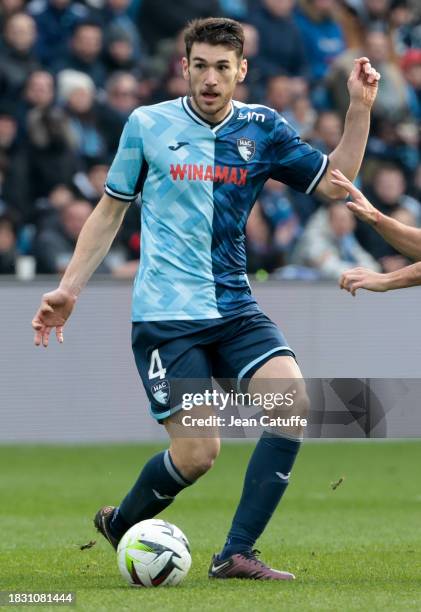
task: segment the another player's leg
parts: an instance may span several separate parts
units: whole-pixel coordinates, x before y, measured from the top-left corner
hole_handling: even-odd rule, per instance
[[[300,447],[302,432],[296,428],[287,431],[267,432],[262,435],[255,448],[248,465],[241,499],[233,520],[225,545],[221,553],[213,558],[209,573],[210,578],[229,578],[233,577],[274,580],[289,580],[294,578],[293,574],[270,569],[257,558],[253,546],[264,530],[281,499],[287,487],[295,459]],[[281,379],[287,379],[284,383],[290,385],[293,379],[298,379],[293,411],[297,416],[304,416],[308,406],[308,401],[299,369],[293,357],[279,356],[273,358],[261,367],[252,378],[249,389],[250,393],[280,392]]]
[[[171,439],[170,448],[153,456],[144,466],[135,484],[117,508],[107,506],[99,510],[94,520],[96,527],[116,549],[120,539],[130,527],[140,521],[152,518],[157,515],[170,505],[181,491],[192,484],[212,467],[214,461],[219,452],[220,445],[217,431],[209,431],[208,437],[197,438],[193,437],[184,438],[180,437],[180,414],[179,412],[164,420],[164,423]],[[194,415],[204,418],[210,414],[210,408],[197,408]]]

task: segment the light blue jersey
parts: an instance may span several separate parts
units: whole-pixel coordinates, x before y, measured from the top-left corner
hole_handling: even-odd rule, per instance
[[[187,97],[151,106],[138,108],[131,115],[122,134],[118,151],[108,174],[105,190],[108,195],[126,202],[133,201],[141,193],[141,260],[134,287],[132,321],[195,320],[212,319],[260,310],[251,293],[246,273],[245,228],[250,211],[266,180],[271,177],[283,182],[300,191],[312,193],[327,168],[327,157],[300,140],[297,134],[279,114],[267,107],[233,102],[229,115],[217,125],[209,124],[194,111]]]

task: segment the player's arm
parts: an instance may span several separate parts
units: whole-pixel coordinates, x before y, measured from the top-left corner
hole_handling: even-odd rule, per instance
[[[43,295],[41,305],[32,322],[32,326],[35,332],[34,341],[36,345],[48,346],[49,336],[52,329],[56,327],[56,336],[59,343],[63,342],[63,326],[73,310],[77,297],[107,253],[122,223],[128,204],[104,194],[100,201],[87,220],[80,233],[73,256],[67,268],[57,289]]]
[[[353,201],[347,203],[348,208],[361,220],[369,224],[390,244],[398,251],[407,257],[417,261],[421,261],[421,229],[408,226],[378,211],[363,194],[340,171],[333,169],[331,182],[346,190],[346,192],[352,196]]]
[[[355,296],[358,289],[364,289],[376,292],[384,292],[390,290],[399,289],[419,285],[421,285],[421,262],[416,263],[390,273],[377,273],[364,268],[354,268],[343,273],[340,279],[340,284],[341,288],[346,290]]]
[[[376,97],[380,75],[371,65],[368,58],[363,57],[356,60],[348,81],[348,89],[350,97],[350,105],[346,116],[343,135],[337,147],[329,156],[329,165],[326,172],[317,187],[317,191],[326,197],[335,199],[344,197],[344,191],[340,186],[332,185],[332,169],[340,169],[346,177],[354,180],[358,173],[361,165],[367,142],[370,124],[370,111]]]

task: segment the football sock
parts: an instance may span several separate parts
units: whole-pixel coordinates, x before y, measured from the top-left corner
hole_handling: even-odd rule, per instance
[[[258,442],[250,459],[246,473],[241,500],[236,512],[224,548],[219,556],[222,560],[236,553],[250,551],[258,538],[262,533],[286,490],[293,465],[301,443],[300,440],[278,436],[265,432]]]
[[[135,484],[115,511],[109,525],[110,532],[114,537],[119,538],[133,525],[142,520],[152,518],[172,503],[176,495],[186,487],[192,484],[182,476],[172,461],[170,454],[167,450],[152,457],[143,468]]]

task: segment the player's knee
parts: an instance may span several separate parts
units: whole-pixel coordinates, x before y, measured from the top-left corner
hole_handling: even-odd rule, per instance
[[[220,440],[217,438],[199,438],[197,439],[183,439],[183,444],[172,444],[171,451],[171,455],[177,467],[182,472],[183,476],[192,482],[210,470],[219,453],[220,447]]]
[[[219,453],[220,447],[220,443],[219,439],[210,438],[212,439],[206,439],[198,440],[198,444],[196,444],[192,450],[191,457],[191,461],[192,469],[196,472],[196,479],[211,469]]]
[[[305,389],[303,387],[298,393],[294,401],[294,412],[299,416],[303,419],[307,419],[309,414],[310,408],[310,400],[308,395]]]

